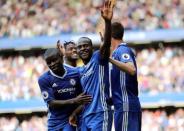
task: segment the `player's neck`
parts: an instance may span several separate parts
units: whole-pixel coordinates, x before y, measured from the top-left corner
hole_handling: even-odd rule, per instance
[[[112,45],[112,50],[118,49],[117,48],[121,43],[123,43],[123,40],[115,40],[113,44]]]
[[[70,61],[66,59],[65,58],[65,63],[71,66],[76,67],[76,64],[77,66],[76,60]]]
[[[65,70],[63,66],[56,71],[52,71],[53,73],[57,75],[62,77],[65,73]]]
[[[91,56],[87,59],[82,59],[82,60],[85,66],[86,65],[89,63],[89,62],[91,58]]]
[[[84,65],[87,65],[90,60],[91,59],[87,60],[83,60]]]

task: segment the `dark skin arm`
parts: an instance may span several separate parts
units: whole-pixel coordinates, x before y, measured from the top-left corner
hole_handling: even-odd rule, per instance
[[[84,107],[84,105],[81,105],[77,107],[69,117],[69,121],[70,125],[75,126],[77,126],[77,117],[82,111]]]
[[[74,98],[66,100],[53,100],[49,102],[49,107],[57,109],[58,108],[59,108],[70,105],[77,104],[79,105],[89,103],[92,101],[92,97],[90,95],[86,95],[83,93],[81,93],[81,94]]]
[[[100,50],[101,58],[104,59],[108,59],[108,58],[110,55],[111,38],[111,21],[113,14],[113,7],[111,1],[106,1],[108,2],[105,2],[103,9],[101,11],[101,15],[105,22],[105,31],[103,39],[102,43],[103,41],[102,47],[101,45]]]

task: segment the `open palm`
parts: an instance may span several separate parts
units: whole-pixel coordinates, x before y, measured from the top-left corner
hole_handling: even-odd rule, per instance
[[[104,6],[101,11],[101,15],[103,18],[103,19],[107,20],[111,20],[113,15],[113,11],[114,5],[112,0],[109,0],[105,2]]]

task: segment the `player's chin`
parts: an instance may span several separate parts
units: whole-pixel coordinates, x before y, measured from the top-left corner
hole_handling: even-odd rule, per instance
[[[89,58],[89,54],[82,54],[80,55],[81,59],[83,59],[84,60]]]
[[[58,65],[56,65],[49,68],[53,71],[54,71],[54,72],[59,70],[60,66]]]
[[[72,60],[73,58],[74,60],[79,58],[80,57],[76,54],[73,54],[72,56]]]
[[[56,68],[52,68],[50,69],[54,72],[56,72],[60,69]]]

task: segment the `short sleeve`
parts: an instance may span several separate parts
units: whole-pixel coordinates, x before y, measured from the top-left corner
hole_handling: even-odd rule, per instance
[[[47,80],[43,78],[39,78],[38,82],[41,92],[43,98],[46,103],[48,104],[48,102],[55,99],[52,88],[51,87],[48,80]]]
[[[114,58],[124,63],[131,62],[133,62],[133,58],[134,56],[130,48],[126,47],[122,48],[120,48],[115,54]]]

